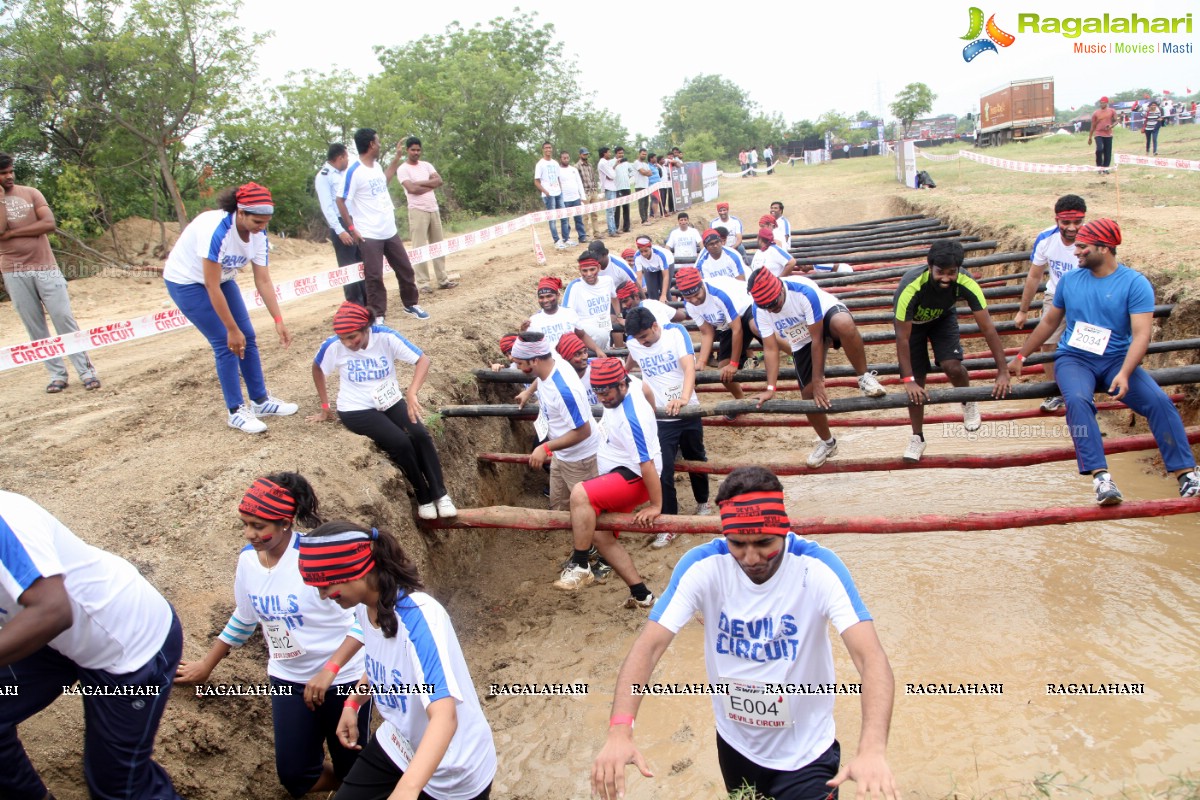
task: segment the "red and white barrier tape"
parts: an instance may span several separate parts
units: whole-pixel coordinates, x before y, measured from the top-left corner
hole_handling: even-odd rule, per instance
[[[1059,173],[1094,172],[1105,168],[1084,165],[1042,164],[995,158],[963,150],[953,155],[928,154],[917,148],[917,155],[935,162],[945,162],[965,158],[987,165],[1016,171],[1036,173]],[[1113,155],[1113,166],[1122,164],[1192,171],[1200,171],[1200,161],[1182,159],[1141,156],[1119,153]]]
[[[1131,155],[1127,154],[1114,154],[1114,163],[1194,171],[1200,171],[1200,161],[1191,160]]]
[[[0,371],[7,370],[98,348],[143,338],[192,325],[181,312],[176,308],[139,317],[25,343],[0,347]],[[650,194],[652,189],[644,189],[626,196],[600,202],[561,209],[537,211],[512,220],[407,251],[411,263],[416,264],[449,254],[461,252],[537,224],[607,209],[630,203]],[[276,298],[280,304],[340,287],[363,278],[362,264],[329,270],[274,284]],[[241,294],[248,308],[262,308],[264,304],[256,289],[244,289]],[[385,263],[384,271],[391,271]]]

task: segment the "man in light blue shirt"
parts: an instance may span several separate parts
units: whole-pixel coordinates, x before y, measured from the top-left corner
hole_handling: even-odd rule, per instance
[[[361,258],[357,245],[345,226],[338,212],[335,199],[344,184],[344,174],[349,162],[347,147],[341,143],[332,143],[328,148],[327,161],[319,170],[315,178],[315,189],[323,215],[330,229],[329,238],[334,248],[337,265],[343,267],[360,264]],[[343,285],[345,299],[366,307],[364,283],[357,278],[357,270],[351,270],[354,280]]]

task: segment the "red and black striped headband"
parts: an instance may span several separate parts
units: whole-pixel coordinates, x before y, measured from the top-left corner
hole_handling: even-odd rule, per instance
[[[346,301],[338,309],[333,318],[333,331],[339,336],[349,334],[369,326],[371,322],[371,315],[368,309],[352,302]]]
[[[257,215],[272,215],[274,208],[272,196],[268,188],[256,183],[250,182],[239,187],[234,194],[239,209],[247,213]]]
[[[511,355],[514,344],[519,338],[516,334],[508,334],[501,337],[499,341],[499,347],[503,354],[507,356]]]
[[[1076,244],[1096,244],[1111,248],[1121,244],[1122,238],[1119,226],[1115,221],[1107,218],[1101,218],[1085,224],[1079,230],[1076,236]]]
[[[551,276],[547,276],[540,279],[537,285],[537,290],[539,294],[544,291],[550,291],[556,294],[562,291],[563,284],[560,278]]]
[[[295,516],[296,500],[289,490],[264,477],[260,477],[253,482],[246,492],[238,507],[239,512],[266,520],[290,520]]]
[[[786,535],[790,529],[790,523],[786,511],[782,492],[774,491],[764,491],[741,494],[727,499],[719,504],[723,534],[749,534]]]
[[[639,292],[638,286],[632,281],[627,281],[619,288],[618,288],[616,293],[618,297],[622,299],[637,296]]]
[[[556,346],[557,352],[563,357],[569,359],[581,351],[586,351],[587,348],[584,342],[574,333],[565,333],[559,340]]]
[[[595,359],[591,364],[590,381],[593,387],[609,386],[623,383],[628,375],[620,359],[609,357]]]
[[[702,283],[702,277],[698,269],[694,267],[683,267],[678,269],[675,276],[676,286],[681,295],[688,296],[699,291]]]
[[[760,307],[769,307],[778,301],[783,291],[783,285],[781,280],[767,269],[763,268],[756,271],[751,278],[750,293],[756,305]]]
[[[375,567],[372,543],[378,536],[378,531],[373,527],[370,532],[350,531],[315,538],[310,536],[300,537],[298,558],[300,573],[305,584],[318,587],[349,582],[363,577]]]

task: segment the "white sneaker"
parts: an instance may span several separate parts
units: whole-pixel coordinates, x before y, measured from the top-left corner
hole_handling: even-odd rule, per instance
[[[677,537],[677,534],[672,532],[661,532],[656,537],[651,547],[655,549],[661,549],[670,545],[673,540]]]
[[[981,414],[977,402],[968,402],[963,404],[963,422],[965,430],[969,432],[973,432],[979,430],[981,426]]]
[[[563,570],[558,581],[552,584],[554,588],[567,591],[573,591],[594,582],[594,577],[590,568],[581,567],[573,563],[569,567]]]
[[[837,454],[838,448],[836,439],[831,443],[820,440],[806,461],[808,467],[813,468],[817,468],[823,465],[829,457]]]
[[[868,372],[858,377],[858,385],[863,394],[868,397],[876,398],[885,396],[887,392],[886,388],[878,381],[876,372]]]
[[[572,239],[569,238],[565,240],[565,247],[575,247],[579,243]]]
[[[566,244],[561,240],[556,241],[554,245],[555,249],[561,250],[566,249]]]
[[[638,600],[631,596],[624,601],[622,608],[629,609],[635,609],[639,608],[646,609],[650,609],[655,605],[657,598],[653,593],[650,593],[645,600]]]
[[[251,410],[247,405],[243,404],[235,411],[229,413],[228,420],[229,426],[243,431],[244,432],[253,434],[265,432],[267,427]]]
[[[457,510],[448,494],[446,494],[436,501],[436,505],[437,515],[442,518],[449,518],[457,516]]]
[[[299,408],[297,404],[286,402],[272,396],[268,395],[267,399],[261,403],[251,402],[250,408],[254,415],[258,417],[269,416],[288,416],[296,414]]]
[[[417,514],[420,519],[430,521],[438,518],[438,513],[436,505],[431,502],[429,503],[418,505]]]
[[[713,515],[713,510],[708,502],[698,504],[694,515],[702,516]]]
[[[914,463],[919,462],[926,448],[927,443],[919,436],[914,434],[910,438],[903,455],[903,460],[907,462]]]

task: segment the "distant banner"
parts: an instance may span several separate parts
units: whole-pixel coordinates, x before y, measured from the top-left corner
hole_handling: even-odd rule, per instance
[[[690,194],[687,190],[687,177],[685,169],[682,165],[673,165],[670,170],[670,175],[672,186],[675,206],[677,211],[684,211],[692,206]]]
[[[719,172],[715,161],[709,162],[704,162],[701,169],[701,175],[703,187],[702,192],[703,201],[708,202],[714,200],[719,196]]]
[[[686,187],[685,191],[688,198],[689,205],[699,203],[704,201],[704,183],[702,171],[703,169],[701,162],[686,162],[684,166],[686,177]]]

